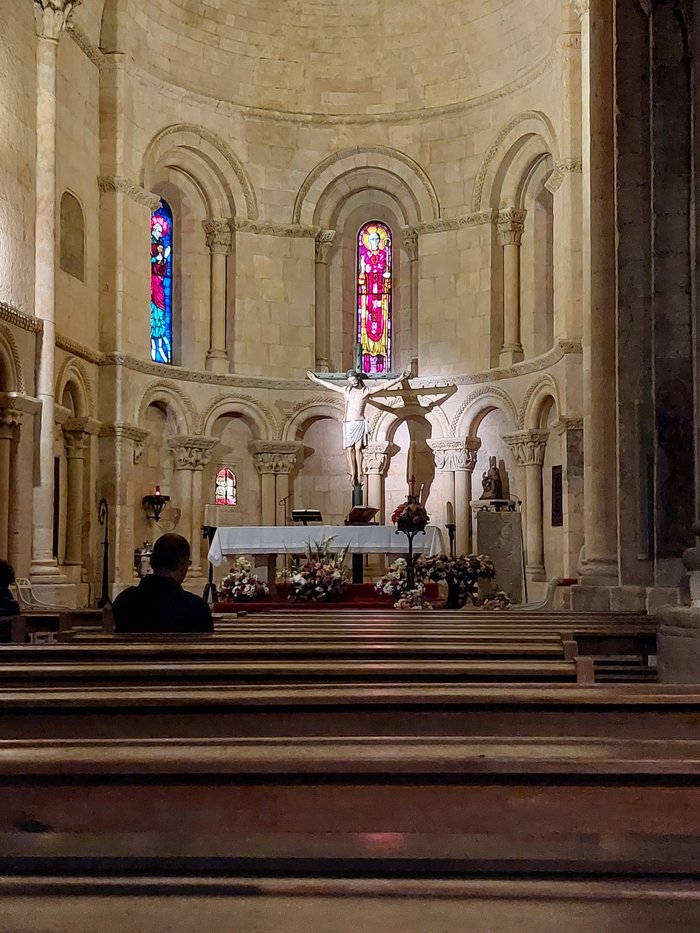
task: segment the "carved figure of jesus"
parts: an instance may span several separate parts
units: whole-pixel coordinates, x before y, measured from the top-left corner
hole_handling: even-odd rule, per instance
[[[343,425],[343,446],[346,452],[350,481],[353,486],[359,485],[362,472],[362,452],[367,440],[368,424],[365,418],[365,410],[368,398],[376,393],[388,390],[401,384],[411,373],[407,370],[394,380],[378,382],[371,388],[366,385],[362,374],[350,369],[347,373],[347,384],[343,386],[321,379],[309,370],[306,375],[312,381],[344,396],[345,403]]]

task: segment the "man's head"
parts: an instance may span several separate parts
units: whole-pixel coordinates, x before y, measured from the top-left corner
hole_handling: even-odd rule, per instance
[[[371,250],[374,251],[378,250],[379,246],[380,246],[381,238],[378,232],[373,231],[368,235],[367,240]]]
[[[346,377],[351,386],[361,386],[363,383],[363,375],[355,370],[351,369],[346,372]]]
[[[4,560],[0,560],[0,586],[6,587],[15,582],[15,575],[14,570],[11,564]]]
[[[154,542],[150,563],[154,574],[173,578],[180,583],[185,579],[190,563],[190,545],[186,538],[178,534],[172,533],[165,533]]]

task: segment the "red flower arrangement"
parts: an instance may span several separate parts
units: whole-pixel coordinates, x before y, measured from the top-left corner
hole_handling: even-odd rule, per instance
[[[421,531],[430,522],[430,518],[425,508],[415,501],[411,501],[412,496],[409,500],[399,505],[392,514],[391,519],[392,523],[396,524],[399,529],[405,531]]]

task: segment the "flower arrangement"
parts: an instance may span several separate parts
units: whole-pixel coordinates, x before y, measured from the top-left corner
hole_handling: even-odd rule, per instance
[[[498,611],[506,609],[511,605],[511,601],[507,594],[503,591],[498,591],[498,592],[490,594],[484,598],[481,604],[481,609],[491,611]]]
[[[294,567],[289,578],[291,600],[303,602],[328,601],[342,598],[349,574],[342,567],[347,552],[347,548],[339,552],[333,552],[330,548],[331,538],[307,547],[306,561]]]
[[[407,573],[407,561],[403,558],[399,558],[390,565],[386,574],[375,583],[375,590],[381,595],[390,597],[396,599],[402,595],[406,589],[408,584]]]
[[[222,601],[246,601],[264,598],[269,595],[269,588],[265,583],[259,580],[258,576],[252,573],[252,563],[244,557],[238,557],[234,562],[232,570],[223,578],[220,588],[220,597]]]
[[[425,508],[416,501],[410,501],[415,497],[409,496],[408,500],[398,506],[392,514],[391,519],[392,523],[396,524],[399,529],[405,531],[421,531],[431,521]]]
[[[442,554],[434,556],[420,555],[414,563],[414,572],[416,580],[444,581],[448,588],[448,599],[445,608],[460,608],[470,597],[473,601],[477,592],[477,580],[482,579],[493,579],[496,571],[492,562],[486,555],[463,555],[453,558]]]
[[[394,604],[394,609],[409,610],[432,610],[432,606],[425,597],[423,586],[419,584],[414,589],[406,590]]]

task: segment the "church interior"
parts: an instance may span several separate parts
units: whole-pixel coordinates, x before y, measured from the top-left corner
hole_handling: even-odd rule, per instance
[[[74,628],[46,644],[0,644],[0,930],[44,933],[242,930],[248,933],[381,933],[700,930],[700,877],[697,870],[700,684],[700,484],[697,172],[699,33],[692,0],[243,0],[0,0],[0,550],[31,597],[24,608],[71,610]],[[455,554],[490,553],[482,502],[501,500],[518,520],[495,541],[519,577],[511,612],[494,613],[278,612],[222,617],[208,645],[122,644],[78,624],[137,581],[138,558],[164,531],[184,535],[192,546],[186,589],[202,595],[210,575],[208,529],[288,528],[294,510],[320,510],[325,526],[342,526],[352,506],[367,506],[393,535],[392,515],[410,493]],[[361,472],[355,487],[346,462],[347,375],[372,391],[360,410]],[[392,556],[364,557],[365,580],[384,574]],[[615,664],[630,653],[645,660],[636,678]]]

